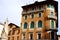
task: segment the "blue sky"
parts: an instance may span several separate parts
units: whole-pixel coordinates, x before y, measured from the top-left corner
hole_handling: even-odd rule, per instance
[[[0,0],[0,22],[4,23],[5,19],[8,18],[9,21],[9,23],[13,23],[17,25],[20,26],[20,23],[21,23],[21,13],[22,13],[22,9],[21,6],[23,6],[23,5],[28,5],[28,4],[34,3],[35,1],[43,1],[43,0]],[[58,34],[60,34],[60,30],[58,31]],[[60,2],[59,0],[55,0]],[[60,7],[60,3],[59,3],[59,7]],[[60,17],[60,14],[59,14],[59,17]],[[59,24],[60,24],[60,21],[59,21]],[[60,27],[58,29],[60,29]],[[60,8],[59,9],[60,10]],[[60,18],[59,19],[60,20]],[[59,13],[60,13],[60,12]]]

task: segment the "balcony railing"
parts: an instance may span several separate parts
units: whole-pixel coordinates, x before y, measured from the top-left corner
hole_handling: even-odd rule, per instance
[[[58,29],[56,28],[46,28],[46,31],[58,31]]]
[[[48,15],[48,18],[55,19],[57,20],[57,16],[53,15]]]
[[[39,10],[39,9],[35,10],[31,10],[26,12],[22,12],[22,14],[26,14],[36,12],[40,12],[38,11],[43,12],[45,10],[43,9]]]

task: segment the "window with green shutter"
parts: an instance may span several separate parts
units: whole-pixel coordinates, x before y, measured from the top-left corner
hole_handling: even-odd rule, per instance
[[[38,28],[42,27],[42,21],[39,21],[38,24]]]
[[[27,23],[24,23],[24,29],[27,29]]]
[[[30,28],[34,28],[34,22],[31,22],[30,27]]]
[[[25,21],[27,19],[27,15],[25,15]]]
[[[38,17],[41,17],[41,13],[40,14],[39,12]]]
[[[51,20],[51,28],[54,28],[54,22],[55,21]]]
[[[31,17],[34,18],[34,14],[32,14]]]

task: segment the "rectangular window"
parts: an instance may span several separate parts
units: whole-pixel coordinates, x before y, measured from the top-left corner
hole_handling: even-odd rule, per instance
[[[25,21],[27,19],[27,15],[25,15]]]
[[[54,28],[54,22],[55,21],[51,20],[51,28]]]
[[[23,40],[25,40],[25,33],[23,33]]]
[[[32,12],[31,16],[33,20],[34,17],[34,14]]]
[[[53,40],[54,40],[54,32],[50,32],[50,39]]]
[[[42,10],[42,6],[39,6],[39,10]]]
[[[36,10],[36,7],[33,7],[32,10]]]
[[[41,33],[36,34],[38,35],[38,40],[42,39],[41,38]]]
[[[33,40],[33,33],[30,33],[30,40]]]
[[[38,17],[41,17],[41,13],[38,13]]]

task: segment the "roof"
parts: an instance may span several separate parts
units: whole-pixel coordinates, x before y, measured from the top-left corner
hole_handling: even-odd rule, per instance
[[[15,24],[11,23],[7,25],[9,26],[13,26],[13,25],[17,27],[15,28],[19,28],[20,27]]]
[[[36,1],[32,4],[31,4],[23,6],[21,7],[23,8],[27,7],[34,6],[45,4],[58,4],[58,2],[56,1],[42,1],[40,2]]]
[[[28,5],[22,6],[23,9],[26,8],[32,7],[45,4],[50,4],[54,5],[54,6],[56,10],[57,13],[58,11],[58,2],[56,1],[49,0],[51,1],[46,0],[48,1],[42,1],[40,2],[36,1],[33,3]]]

